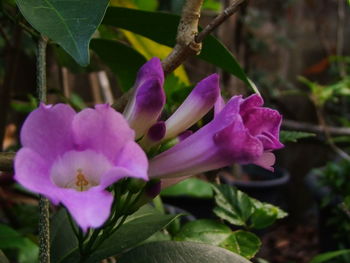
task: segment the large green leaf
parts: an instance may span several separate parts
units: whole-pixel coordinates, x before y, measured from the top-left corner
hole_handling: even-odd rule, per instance
[[[175,237],[175,241],[187,241],[204,243],[221,247],[229,250],[240,255],[249,259],[253,257],[258,251],[261,245],[261,241],[257,236],[252,233],[245,231],[241,231],[241,230],[233,232],[229,227],[219,222],[213,220],[205,219],[193,221],[184,225],[179,233]]]
[[[148,243],[133,249],[122,256],[118,262],[119,263],[190,263],[229,263],[227,262],[236,263],[249,263],[250,261],[240,256],[225,249],[210,245],[193,242],[184,242],[165,241],[159,242]]]
[[[123,90],[126,91],[132,87],[134,83],[137,73],[140,67],[148,60],[144,57],[134,49],[120,42],[116,41],[107,40],[101,39],[93,39],[91,42],[91,47],[100,58],[116,75],[121,85]]]
[[[158,12],[150,12],[132,9],[117,7],[110,7],[107,11],[104,19],[102,23],[108,25],[114,26],[125,29],[149,38],[161,44],[173,47],[175,43],[177,28],[179,22],[180,16],[176,15]],[[250,83],[242,69],[233,56],[214,36],[208,36],[203,42],[203,48],[199,56],[202,59],[221,68],[230,73],[236,76],[250,86]]]
[[[219,222],[213,220],[207,219],[194,220],[196,221],[189,222],[182,227],[180,232],[175,236],[174,240],[179,241],[185,241],[198,242],[205,243],[218,246],[231,235],[232,231],[229,227]]]
[[[68,254],[78,246],[77,239],[71,227],[66,210],[62,208],[54,215],[52,219],[50,232],[51,236],[50,235],[51,243],[51,263],[59,262],[64,256]]]
[[[213,196],[213,191],[211,185],[211,184],[199,179],[195,178],[189,178],[174,185],[168,188],[164,189],[161,193],[162,196],[189,196],[199,198],[212,198]]]
[[[154,209],[147,207],[138,212],[130,217],[132,218],[128,220],[121,227],[104,241],[101,245],[84,263],[94,263],[111,256],[119,254],[137,245],[168,225],[172,221],[180,215],[165,215],[158,212]],[[76,248],[60,262],[64,263],[75,263],[79,257],[78,248]]]
[[[18,249],[18,263],[28,263],[35,262],[37,259],[39,250],[37,245],[27,238],[23,236],[19,233],[10,227],[6,225],[0,224],[0,249]]]
[[[21,0],[16,0],[18,7],[23,15],[34,28],[51,39],[62,47],[81,65],[87,65],[89,62],[89,52],[88,48],[91,37],[101,22],[109,2],[108,0]]]

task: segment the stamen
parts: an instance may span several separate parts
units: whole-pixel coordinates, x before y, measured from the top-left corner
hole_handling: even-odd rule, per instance
[[[85,187],[89,184],[88,180],[87,180],[82,172],[82,169],[78,169],[77,171],[77,175],[76,178],[77,176],[76,186],[79,187],[80,191],[84,191],[84,187]]]

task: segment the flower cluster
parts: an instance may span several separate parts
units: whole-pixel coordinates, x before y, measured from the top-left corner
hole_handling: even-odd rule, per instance
[[[47,106],[43,104],[29,115],[21,130],[21,140],[23,147],[18,153],[15,160],[15,179],[27,189],[47,197],[55,204],[61,203],[68,209],[82,229],[101,226],[108,218],[113,200],[113,195],[105,189],[124,177],[131,177],[146,180],[150,178],[169,178],[186,176],[219,168],[235,163],[245,164],[253,163],[270,170],[276,159],[272,151],[283,147],[278,138],[281,121],[281,116],[277,111],[262,107],[264,101],[257,94],[244,99],[240,96],[235,96],[228,101],[226,105],[220,95],[218,74],[214,74],[200,81],[179,108],[165,121],[159,121],[165,102],[165,94],[163,89],[164,75],[159,58],[153,58],[140,68],[134,87],[134,95],[127,105],[123,115],[117,112],[108,105],[96,105],[94,109],[85,109],[78,113],[66,105]],[[144,152],[174,138],[179,138],[176,145],[148,160]],[[188,130],[214,107],[214,119],[194,133]]]

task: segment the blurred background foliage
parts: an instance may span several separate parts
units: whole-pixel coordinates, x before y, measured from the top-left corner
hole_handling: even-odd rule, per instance
[[[269,243],[270,248],[262,249],[261,256],[272,258],[272,262],[307,262],[319,251],[314,224],[317,220],[312,192],[305,184],[305,177],[314,168],[323,166],[330,161],[326,168],[319,173],[321,185],[331,188],[322,205],[335,198],[339,203],[330,224],[341,224],[344,229],[349,229],[349,190],[347,185],[349,161],[348,157],[350,138],[350,37],[350,22],[349,1],[343,0],[262,0],[258,1],[246,1],[240,11],[229,19],[210,37],[205,40],[201,54],[188,60],[180,67],[168,76],[164,85],[167,95],[166,115],[174,111],[182,102],[197,81],[214,72],[220,72],[222,94],[227,97],[237,94],[249,95],[252,91],[247,76],[257,85],[267,105],[279,110],[284,115],[283,136],[286,148],[278,152],[277,164],[289,171],[291,178],[284,195],[287,200],[288,222],[274,230],[274,236],[266,235],[262,242]],[[138,68],[147,60],[155,56],[165,58],[175,43],[176,29],[184,0],[119,0],[103,1],[96,7],[93,0],[81,12],[96,19],[88,22],[92,29],[85,31],[71,24],[71,29],[79,38],[72,37],[67,41],[62,41],[62,31],[48,32],[45,26],[48,17],[31,14],[31,1],[0,0],[0,140],[4,151],[13,151],[19,147],[18,132],[25,116],[36,107],[35,59],[38,30],[50,36],[47,64],[49,103],[66,102],[78,110],[99,103],[107,102],[114,103],[133,85]],[[37,242],[28,229],[34,229],[36,200],[31,194],[10,190],[14,186],[10,174],[2,174],[0,181],[0,231],[13,239],[20,253],[19,262],[23,262],[35,252],[31,246]],[[200,23],[203,27],[229,4],[229,0],[204,0]],[[163,194],[178,195],[191,192],[189,187],[201,187],[206,198],[213,193],[207,186],[199,186],[193,181]],[[300,241],[299,229],[306,236],[302,247],[293,244],[293,238]],[[283,238],[286,232],[296,234],[287,241]],[[344,243],[350,241],[343,238],[336,249],[341,249]],[[346,262],[346,255],[331,262]],[[0,249],[6,249],[5,243],[1,243]],[[25,213],[31,216],[17,216]],[[75,43],[81,43],[76,49]],[[102,18],[108,5],[106,15]]]

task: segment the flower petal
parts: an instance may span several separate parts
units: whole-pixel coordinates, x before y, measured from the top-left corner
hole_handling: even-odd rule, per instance
[[[216,101],[214,107],[214,116],[217,116],[219,112],[223,111],[222,110],[225,106],[225,102],[222,96],[221,95],[220,93],[219,96]]]
[[[164,136],[164,140],[167,139],[172,138],[176,136],[190,127],[202,118],[214,105],[217,100],[220,91],[219,84],[219,78],[217,74],[213,74],[199,82],[190,94],[186,99],[175,112],[166,122],[166,135]]]
[[[262,97],[257,94],[253,94],[247,98],[241,103],[240,110],[240,114],[243,115],[249,110],[253,108],[260,107],[262,106],[264,102],[262,98]]]
[[[243,121],[245,125],[249,130],[252,135],[255,136],[264,132],[268,132],[276,138],[278,138],[280,127],[282,120],[282,116],[278,112],[278,111],[267,108],[253,108],[248,110],[242,115]]]
[[[220,149],[220,153],[224,159],[227,159],[227,163],[231,163],[238,162],[236,163],[246,164],[254,161],[262,155],[263,151],[263,146],[259,139],[252,136],[247,129],[243,125],[242,121],[236,121],[229,126],[215,134],[214,139],[215,143]]]
[[[137,139],[144,135],[147,131],[158,119],[161,113],[165,103],[165,93],[163,88],[164,80],[164,75],[160,60],[157,58],[153,58],[142,66],[138,73],[137,79],[135,83],[135,91],[133,97],[128,104],[123,114],[131,127],[135,130]]]
[[[56,157],[69,150],[72,150],[74,146],[72,128],[72,122],[75,112],[71,107],[64,104],[58,104],[54,106],[47,106],[41,103],[40,107],[33,111],[28,117],[22,126],[21,135],[21,142],[23,147],[30,148],[38,153],[45,158],[46,162],[50,163],[54,161]]]
[[[120,113],[116,111],[106,104],[107,105],[96,105],[94,109],[85,109],[76,115],[73,121],[73,129],[78,150],[80,151],[90,149],[103,154],[104,154],[114,165],[121,149],[130,141],[134,141],[134,132]]]
[[[139,178],[144,180],[148,180],[147,169],[148,171],[148,160],[146,155],[139,145],[136,143],[132,141],[132,142],[127,143],[122,150],[118,159],[116,163],[116,166],[126,168],[130,173],[129,177]]]
[[[44,195],[49,198],[52,202],[57,203],[56,191],[57,187],[51,181],[49,175],[49,171],[50,167],[45,159],[35,151],[29,148],[23,148],[17,152],[14,165],[15,173],[14,177],[16,181],[26,188],[33,192],[38,193]]]
[[[157,122],[151,126],[145,135],[139,142],[143,149],[149,149],[161,141],[161,139],[165,136],[166,130],[165,122],[163,121],[159,121]]]
[[[94,187],[87,191],[80,192],[72,189],[65,189],[61,188],[59,194],[59,198],[61,203],[68,209],[70,213],[85,233],[89,227],[96,228],[102,226],[103,224],[108,218],[110,214],[111,207],[113,200],[113,196],[110,192],[105,191],[98,187]]]
[[[275,161],[276,159],[274,154],[270,152],[264,152],[259,159],[254,162],[254,164],[258,165],[264,168],[273,172],[274,170],[274,168],[272,167],[275,163]]]

